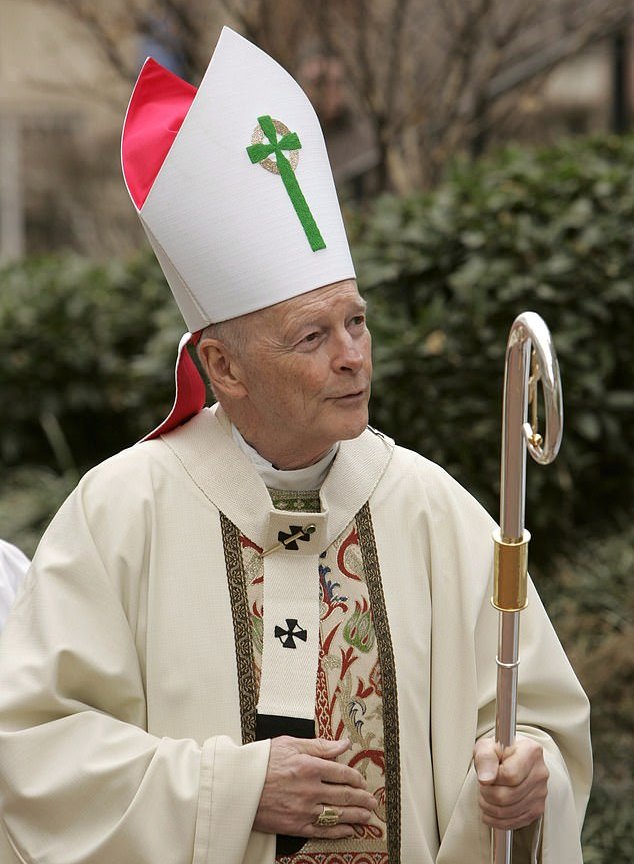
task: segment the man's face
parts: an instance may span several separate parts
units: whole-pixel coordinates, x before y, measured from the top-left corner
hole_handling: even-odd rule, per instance
[[[354,280],[346,280],[308,293],[263,310],[251,323],[247,348],[240,358],[243,381],[247,390],[251,417],[248,427],[241,430],[247,439],[265,457],[281,468],[301,467],[316,461],[337,441],[357,437],[367,425],[372,366],[370,334],[366,326],[365,301],[360,297]]]

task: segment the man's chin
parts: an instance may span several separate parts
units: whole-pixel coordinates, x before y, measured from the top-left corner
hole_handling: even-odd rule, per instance
[[[366,428],[368,424],[369,419],[367,410],[356,419],[344,424],[341,424],[341,433],[338,440],[351,440],[359,437]]]

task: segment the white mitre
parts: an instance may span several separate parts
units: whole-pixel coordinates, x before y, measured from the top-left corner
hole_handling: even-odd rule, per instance
[[[175,77],[149,59],[141,72],[130,101],[122,136],[123,176],[142,223],[191,333],[211,323],[230,319],[355,275],[321,128],[312,105],[296,81],[268,55],[229,28],[224,28],[198,92],[184,83],[184,103],[191,101],[179,129],[174,107]],[[148,149],[154,148],[152,129],[166,120],[159,134],[168,148],[160,165],[139,183],[139,172],[147,172]],[[160,161],[162,153],[149,155],[150,161]],[[169,106],[161,119],[160,102]],[[278,167],[281,153],[286,165]]]
[[[122,165],[126,186],[190,332],[197,335],[205,326],[255,311],[355,275],[321,127],[312,105],[295,80],[267,54],[225,26],[198,91],[151,59],[144,64],[130,99],[122,134]],[[205,388],[185,347],[196,338],[187,333],[180,342],[176,374],[177,396],[169,417],[147,437],[154,437],[185,421],[204,406]]]

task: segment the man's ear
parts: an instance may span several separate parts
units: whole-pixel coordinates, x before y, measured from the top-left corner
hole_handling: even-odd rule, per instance
[[[198,352],[199,358],[209,380],[212,389],[218,398],[222,396],[235,399],[241,399],[247,396],[247,390],[242,378],[242,370],[241,365],[224,342],[214,338],[203,338],[198,346]]]

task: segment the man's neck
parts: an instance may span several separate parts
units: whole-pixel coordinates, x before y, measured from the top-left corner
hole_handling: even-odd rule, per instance
[[[297,468],[283,469],[267,460],[259,451],[246,441],[236,426],[232,424],[232,433],[234,440],[240,448],[250,459],[266,485],[271,488],[294,490],[312,490],[320,488],[331,467],[338,450],[339,444],[333,445],[321,458],[308,465]]]
[[[286,447],[283,441],[268,442],[263,440],[256,430],[252,430],[237,422],[232,419],[232,424],[239,432],[244,441],[275,469],[283,471],[298,470],[312,466],[321,461],[332,448],[333,444],[321,448],[307,449],[303,445],[300,450],[295,447]]]

